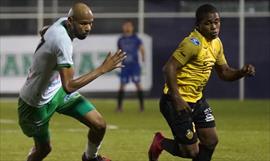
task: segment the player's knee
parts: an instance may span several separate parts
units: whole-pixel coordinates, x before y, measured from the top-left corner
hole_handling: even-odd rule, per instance
[[[212,144],[215,148],[216,147],[219,141],[217,137],[213,142]]]
[[[48,155],[52,150],[52,148],[50,144],[46,144],[46,145],[39,146],[36,148],[37,152],[41,155],[40,156],[44,157]]]
[[[197,148],[193,149],[192,149],[188,151],[188,157],[191,158],[195,158],[199,153],[199,149]]]
[[[103,131],[107,130],[106,129],[106,123],[107,122],[103,121],[101,122],[100,122],[98,126],[98,130]]]
[[[44,155],[48,155],[52,150],[52,149],[51,145],[48,145],[44,147],[42,151],[43,151]]]
[[[196,148],[195,146],[193,147],[188,147],[190,148],[184,147],[183,146],[182,152],[182,156],[186,158],[195,158],[199,153],[199,149],[196,145]]]
[[[209,149],[215,149],[216,145],[217,147],[218,142],[218,138],[214,138],[216,139],[210,139],[212,140],[207,143],[208,144],[203,145],[205,146]]]
[[[44,155],[46,156],[52,151],[52,147],[51,146],[47,146],[44,150]]]
[[[96,122],[95,129],[102,132],[106,130],[106,123],[104,119],[100,119]]]

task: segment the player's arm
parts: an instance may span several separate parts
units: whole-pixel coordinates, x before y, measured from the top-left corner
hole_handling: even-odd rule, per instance
[[[215,70],[216,70],[218,75],[220,79],[227,81],[232,81],[237,80],[243,77],[248,76],[254,76],[255,74],[255,67],[253,65],[249,64],[244,65],[241,69],[237,69],[231,68],[228,64],[224,64],[222,65],[215,65]]]
[[[165,78],[165,80],[169,89],[169,93],[173,101],[174,105],[174,106],[178,112],[182,111],[183,110],[189,111],[191,110],[187,102],[185,102],[182,98],[180,93],[179,93],[177,81],[177,71],[181,69],[183,66],[181,63],[172,56],[172,58],[171,56],[165,65],[164,64],[163,70],[163,74]]]
[[[248,76],[254,76],[255,74],[255,68],[253,65],[249,64],[244,65],[241,69],[235,69],[229,66],[226,60],[224,53],[222,42],[219,39],[220,43],[220,52],[217,58],[217,60],[215,66],[215,70],[216,70],[218,75],[220,79],[227,81],[232,81],[237,80],[243,77]]]
[[[139,48],[141,54],[142,62],[145,62],[145,50],[143,45],[141,44]]]
[[[185,38],[179,45],[177,49],[176,49],[163,68],[163,73],[165,77],[166,82],[169,89],[169,94],[170,94],[173,101],[175,107],[177,111],[185,110],[187,111],[191,111],[191,109],[188,104],[182,97],[180,92],[179,91],[177,81],[177,72],[181,72],[181,70],[185,64],[187,64],[199,51],[201,47],[199,44],[195,43],[189,38]]]
[[[126,55],[125,53],[120,50],[118,50],[113,56],[110,52],[107,57],[104,61],[99,67],[92,71],[79,77],[74,79],[74,69],[73,67],[65,68],[60,68],[59,72],[61,77],[62,85],[64,89],[67,93],[71,93],[81,88],[94,80],[103,74],[111,71],[114,69],[123,67],[121,64],[121,62],[125,59]]]

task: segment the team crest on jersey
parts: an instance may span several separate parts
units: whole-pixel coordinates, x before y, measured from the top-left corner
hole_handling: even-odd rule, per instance
[[[64,98],[64,102],[66,102],[70,100],[72,98],[80,96],[79,95],[79,93],[78,92],[74,92],[70,94],[67,94]]]
[[[186,137],[190,140],[193,138],[194,132],[193,134],[192,130],[188,129],[186,133]]]
[[[199,46],[200,44],[199,40],[195,38],[190,38],[191,41],[194,45]]]

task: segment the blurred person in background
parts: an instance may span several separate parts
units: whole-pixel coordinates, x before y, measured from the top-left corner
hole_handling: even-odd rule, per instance
[[[19,123],[22,130],[27,137],[33,137],[34,145],[28,156],[27,161],[41,161],[50,153],[51,149],[49,129],[49,121],[55,112],[66,115],[78,120],[89,128],[88,141],[85,151],[82,156],[82,161],[109,161],[111,160],[100,156],[98,152],[106,130],[106,125],[105,121],[101,115],[96,109],[92,103],[78,93],[77,90],[91,82],[100,76],[116,68],[122,67],[121,63],[125,57],[125,53],[119,50],[113,55],[110,52],[107,57],[101,65],[96,69],[74,79],[74,72],[72,56],[73,52],[73,48],[72,43],[73,39],[77,38],[81,40],[85,39],[91,30],[93,22],[93,15],[91,10],[86,4],[77,2],[73,5],[68,14],[68,17],[63,17],[59,19],[52,25],[43,29],[40,33],[42,38],[40,43],[37,47],[34,55],[32,64],[26,81],[20,92],[18,106]]]
[[[216,146],[218,142],[218,138],[216,130],[215,119],[213,115],[212,110],[203,95],[203,90],[206,85],[211,74],[212,68],[214,68],[221,79],[227,81],[233,81],[238,80],[243,77],[255,75],[255,67],[249,64],[245,65],[240,69],[234,69],[229,66],[226,61],[221,40],[218,37],[220,29],[220,16],[218,11],[212,4],[204,4],[197,9],[196,14],[196,21],[195,28],[179,45],[167,62],[163,68],[163,73],[165,77],[165,86],[160,101],[160,110],[172,131],[174,139],[166,138],[159,132],[156,133],[148,152],[149,161],[157,161],[163,149],[174,156],[185,158],[192,158],[192,161],[210,161]]]
[[[143,91],[141,83],[141,69],[139,61],[139,53],[140,51],[142,61],[144,64],[145,60],[145,51],[141,40],[134,32],[134,25],[132,21],[130,20],[126,20],[122,25],[122,27],[123,35],[119,38],[116,46],[127,54],[127,58],[123,61],[123,66],[124,64],[125,68],[122,68],[120,74],[120,87],[118,92],[117,105],[116,112],[122,112],[123,110],[123,103],[125,88],[127,84],[131,81],[135,84],[137,92],[137,95],[139,99],[140,108],[140,112],[144,112],[144,100]]]

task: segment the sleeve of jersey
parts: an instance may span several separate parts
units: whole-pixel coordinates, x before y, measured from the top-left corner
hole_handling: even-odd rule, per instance
[[[216,63],[216,64],[221,65],[227,64],[227,63],[224,53],[223,46],[220,40],[220,51],[217,58]]]
[[[68,68],[72,66],[73,64],[72,56],[73,48],[71,43],[63,41],[59,41],[55,44],[57,44],[56,48],[57,48],[56,52],[57,58],[57,68],[67,67]]]
[[[198,47],[193,44],[189,41],[189,39],[185,38],[187,39],[185,39],[181,42],[177,48],[173,53],[173,57],[177,60],[183,65],[184,65],[191,59],[193,55],[197,53],[197,49]]]

